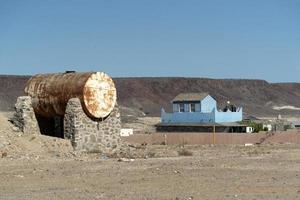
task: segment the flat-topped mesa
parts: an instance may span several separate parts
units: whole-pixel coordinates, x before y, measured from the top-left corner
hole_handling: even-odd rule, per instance
[[[65,72],[67,73],[44,74],[39,74],[32,77],[27,83],[25,89],[25,93],[32,98],[32,103],[35,113],[45,117],[53,117],[56,115],[63,116],[65,113],[67,103],[70,98],[79,98],[81,102],[82,107],[87,115],[92,118],[104,118],[109,115],[115,106],[117,98],[115,85],[112,79],[106,74],[102,72],[86,72],[82,73],[72,72]]]

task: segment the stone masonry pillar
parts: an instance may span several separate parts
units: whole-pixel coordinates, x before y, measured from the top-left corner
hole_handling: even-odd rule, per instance
[[[73,98],[68,101],[64,117],[64,138],[70,139],[75,150],[92,152],[109,153],[114,153],[118,148],[121,144],[120,132],[121,128],[121,122],[119,110],[117,104],[108,117],[104,119],[93,119],[87,116],[84,111],[78,98]]]
[[[18,127],[24,134],[40,134],[40,132],[37,120],[32,106],[31,97],[27,96],[21,96],[17,98],[17,101],[15,105],[15,111],[14,115],[13,120],[14,125]]]

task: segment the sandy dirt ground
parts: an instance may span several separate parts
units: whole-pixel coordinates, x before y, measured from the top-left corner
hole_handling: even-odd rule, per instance
[[[148,145],[140,147],[131,147],[133,160],[127,159],[109,158],[103,155],[79,153],[73,152],[71,145],[66,140],[44,136],[23,135],[12,128],[5,117],[0,116],[0,199],[139,199],[172,199],[176,200],[187,199],[245,199],[249,200],[286,199],[300,199],[300,145],[290,144],[267,144],[260,146],[251,146],[247,147],[241,146],[224,145],[212,146]],[[188,156],[178,155],[181,153]]]
[[[101,158],[94,155],[85,157],[69,158],[52,157],[41,159],[28,158],[22,159],[12,159],[8,157],[0,159],[0,199],[254,199],[300,199],[300,146],[286,145],[254,147],[220,146],[213,147],[205,146],[200,147],[190,146],[185,148],[192,152],[194,156],[184,156],[142,159],[135,159],[131,161],[121,162],[116,159]],[[157,146],[160,152],[174,150],[181,147],[173,147]]]
[[[129,121],[122,120],[125,121],[122,125],[124,129],[125,128],[129,128],[133,129],[134,134],[148,134],[156,132],[156,128],[155,125],[161,122],[160,117],[138,117],[134,119],[128,122]]]

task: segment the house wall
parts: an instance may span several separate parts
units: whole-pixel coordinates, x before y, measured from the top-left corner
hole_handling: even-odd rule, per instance
[[[213,99],[209,94],[208,96],[204,98],[201,102],[201,112],[208,113],[208,112],[212,112],[213,110],[213,109],[217,108],[216,101],[217,100]]]
[[[201,107],[200,102],[196,103],[198,102],[188,102],[184,103],[184,108],[185,112],[189,112],[190,110],[190,104],[193,103],[195,104],[195,112],[199,112],[201,111]],[[173,103],[173,112],[179,112],[179,103]]]
[[[162,109],[161,116],[161,122],[164,123],[214,123],[212,122],[218,123],[222,123],[233,122],[242,121],[242,108],[238,108],[238,112],[220,112],[215,110],[215,109],[211,112],[205,112],[207,113],[199,112],[183,112],[167,113],[163,110]]]
[[[200,103],[196,103],[195,106],[195,112],[201,112],[201,104]]]
[[[175,103],[177,104],[173,104],[173,112],[179,112],[179,104]]]
[[[190,110],[190,105],[187,103],[185,103],[184,106],[184,112],[189,112]]]
[[[242,108],[238,108],[237,112],[232,112],[230,111],[226,112],[222,112],[216,111],[215,114],[215,122],[218,123],[222,123],[233,122],[242,121]]]
[[[242,119],[242,108],[238,108],[236,112],[226,111],[228,112],[221,112],[217,111],[217,104],[216,100],[209,95],[208,96],[203,99],[204,100],[197,102],[193,102],[197,104],[195,104],[195,111],[197,112],[189,112],[190,110],[190,103],[193,103],[191,102],[184,102],[184,112],[179,112],[179,102],[173,103],[173,113],[167,113],[163,110],[162,109],[161,116],[161,122],[164,123],[221,123],[234,122],[241,121]]]
[[[161,118],[161,122],[164,123],[210,123],[214,122],[214,114],[213,112],[209,113],[193,112],[185,112],[167,113],[163,110],[162,109]]]

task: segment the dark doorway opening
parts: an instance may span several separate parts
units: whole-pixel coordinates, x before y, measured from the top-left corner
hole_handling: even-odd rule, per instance
[[[51,136],[53,137],[64,138],[63,116],[56,116],[51,118],[47,118],[36,114],[36,116],[40,130],[41,134]]]

